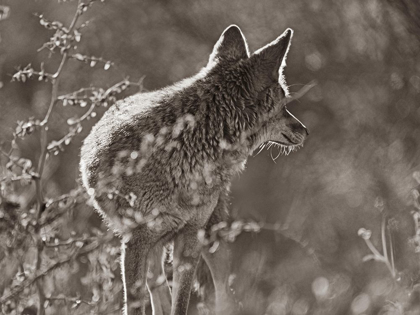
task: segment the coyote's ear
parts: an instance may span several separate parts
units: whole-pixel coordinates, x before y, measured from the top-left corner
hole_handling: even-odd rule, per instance
[[[224,60],[237,61],[241,59],[248,58],[249,54],[248,47],[244,36],[241,31],[239,27],[235,25],[232,25],[225,29],[225,30],[215,45],[212,53],[209,59],[209,65],[212,65],[216,63],[220,60]]]
[[[282,35],[272,42],[256,51],[251,57],[249,61],[253,64],[253,68],[255,69],[258,81],[258,86],[263,88],[275,82],[278,82],[281,78],[282,68],[285,66],[286,56],[290,46],[292,35],[293,37],[293,30],[287,29]]]

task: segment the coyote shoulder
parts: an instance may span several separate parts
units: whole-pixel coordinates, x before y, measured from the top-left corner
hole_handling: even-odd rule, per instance
[[[226,219],[226,200],[232,177],[243,169],[248,156],[256,149],[265,144],[272,144],[291,149],[302,144],[307,135],[306,127],[292,115],[285,106],[288,93],[282,73],[293,32],[289,28],[277,39],[250,55],[244,36],[237,26],[232,25],[224,31],[210,56],[208,65],[195,76],[158,91],[137,94],[120,101],[108,110],[87,137],[82,148],[80,166],[84,185],[94,200],[95,206],[111,228],[122,237],[122,264],[124,288],[125,314],[145,314],[148,270],[155,274],[160,272],[160,261],[154,261],[160,254],[160,248],[169,241],[174,240],[174,268],[171,315],[186,315],[196,264],[201,255],[209,266],[215,287],[217,314],[234,314],[236,306],[231,297],[228,284],[229,266],[229,252],[224,243],[214,255],[203,249],[196,235],[199,231]],[[163,314],[161,297],[152,294],[152,303],[154,314]]]

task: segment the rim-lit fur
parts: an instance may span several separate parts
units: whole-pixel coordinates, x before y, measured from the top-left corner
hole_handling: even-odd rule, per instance
[[[277,147],[287,154],[302,145],[307,135],[305,127],[286,109],[285,100],[288,94],[286,82],[282,73],[293,32],[289,29],[274,41],[250,55],[244,36],[237,26],[230,26],[223,33],[213,50],[207,66],[195,76],[160,90],[133,95],[119,102],[107,111],[85,140],[82,148],[80,165],[83,183],[94,202],[95,207],[114,231],[123,237],[122,266],[124,280],[126,313],[138,296],[141,308],[132,312],[143,315],[145,307],[143,300],[146,286],[147,258],[154,247],[174,239],[174,286],[171,315],[185,314],[188,302],[193,272],[189,269],[182,268],[182,272],[175,268],[187,264],[194,270],[201,248],[197,240],[197,232],[209,226],[209,222],[216,223],[226,217],[226,201],[232,176],[244,169],[247,158],[257,149]],[[229,262],[226,257],[208,256],[202,253],[211,270],[216,288],[216,310],[219,315],[234,308],[229,303],[229,293],[222,275],[227,271],[219,269],[221,265],[228,266]],[[159,312],[155,306],[155,315]]]

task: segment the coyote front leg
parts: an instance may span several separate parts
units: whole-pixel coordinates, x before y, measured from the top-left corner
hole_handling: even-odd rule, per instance
[[[229,284],[229,278],[231,271],[231,253],[228,244],[222,239],[220,239],[218,248],[214,253],[210,253],[208,246],[203,248],[202,255],[206,263],[210,270],[215,290],[215,307],[216,315],[237,314],[239,307],[231,291]],[[227,193],[221,195],[214,211],[208,222],[206,229],[208,233],[212,226],[224,221],[225,223],[230,219],[227,210],[227,199],[228,201]]]
[[[131,240],[128,242],[122,244],[122,251],[124,254],[122,265],[123,269],[124,291],[124,315],[132,314],[139,315],[145,315],[146,282],[147,274],[147,255],[150,249],[150,246],[139,246],[138,242]]]
[[[148,283],[151,283],[151,286],[148,286],[150,294],[153,313],[153,315],[169,315],[171,310],[171,294],[169,286],[166,277],[163,264],[163,257],[164,247],[159,244],[150,252],[149,267],[149,274]]]
[[[198,239],[197,234],[201,227],[191,226],[186,226],[175,239],[174,243],[173,278],[172,305],[171,315],[186,315],[187,313],[191,290],[195,272],[201,251],[201,245]]]
[[[147,282],[148,260],[149,252],[160,239],[162,237],[162,233],[158,233],[148,228],[147,225],[142,225],[133,231],[130,240],[122,243],[122,272],[124,287],[124,315],[145,315],[146,307],[145,301],[147,294]]]

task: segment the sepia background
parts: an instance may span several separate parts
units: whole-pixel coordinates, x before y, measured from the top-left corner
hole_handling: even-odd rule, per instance
[[[224,29],[232,23],[241,27],[252,52],[274,39],[289,27],[295,31],[285,73],[292,95],[314,79],[318,85],[288,107],[309,129],[310,135],[302,149],[274,161],[267,150],[249,159],[245,172],[232,185],[231,212],[237,220],[258,222],[262,228],[259,233],[242,232],[231,246],[233,253],[233,287],[243,306],[243,315],[319,314],[418,314],[420,310],[420,231],[417,225],[420,178],[420,4],[415,0],[384,1],[374,0],[294,0],[171,1],[167,0],[108,0],[94,2],[79,23],[89,20],[77,49],[82,54],[109,60],[115,65],[108,70],[71,59],[63,70],[58,94],[64,94],[92,85],[106,88],[127,77],[134,81],[142,80],[144,90],[159,89],[198,72],[206,64],[213,46]],[[43,61],[46,71],[55,71],[60,60],[57,54],[49,55],[47,50],[37,51],[54,33],[41,25],[35,13],[69,26],[77,1],[36,0],[0,0],[4,19],[0,21],[0,135],[4,150],[8,150],[17,121],[24,121],[31,117],[42,119],[47,111],[51,95],[51,85],[36,79],[23,82],[11,82],[13,74],[30,63],[37,70]],[[113,239],[109,248],[75,259],[70,266],[60,266],[43,283],[47,296],[52,292],[104,304],[101,313],[116,313],[112,298],[121,288],[118,265],[118,241]],[[96,117],[83,123],[83,129],[62,152],[47,159],[44,177],[45,197],[54,198],[77,188],[79,180],[78,162],[81,143],[105,109],[98,108]],[[2,215],[0,219],[0,265],[0,296],[4,296],[26,267],[30,277],[33,257],[30,241],[16,256],[7,247]],[[52,238],[67,239],[73,234],[81,235],[107,230],[90,206],[81,202],[48,232]],[[68,132],[67,119],[87,111],[79,106],[63,106],[59,102],[51,114],[48,141],[58,140]],[[13,194],[7,195],[3,186],[1,201],[8,199],[18,203],[21,211],[30,210],[34,201],[34,185],[13,184]],[[40,154],[39,132],[18,140],[14,154],[36,162]],[[36,288],[29,287],[7,308],[2,304],[4,314],[18,314],[30,305],[37,305]],[[84,303],[73,308],[63,302],[52,300],[46,309],[46,314],[55,314],[58,309],[66,307],[68,314],[88,314],[94,306]],[[1,156],[0,177],[8,177],[7,157]],[[45,267],[63,257],[58,253],[45,255]],[[96,269],[106,264],[109,274],[106,278]],[[190,308],[190,314],[198,314],[195,295]],[[138,92],[137,88],[131,88],[118,97]]]

